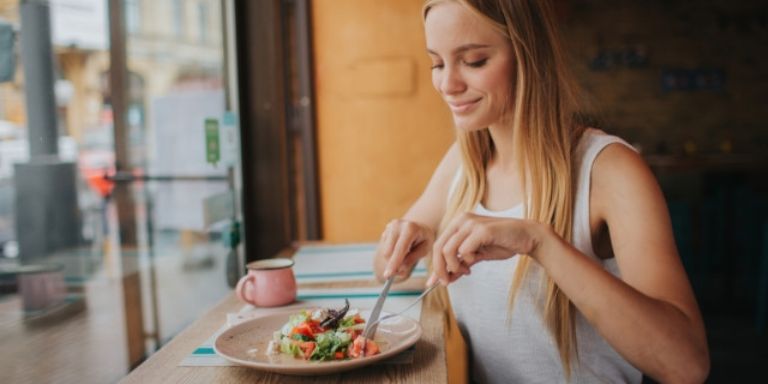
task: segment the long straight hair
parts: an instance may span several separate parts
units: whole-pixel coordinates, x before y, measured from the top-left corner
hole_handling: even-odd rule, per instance
[[[578,88],[567,66],[563,49],[555,26],[553,10],[549,1],[539,0],[427,0],[423,9],[424,20],[432,7],[441,2],[456,1],[487,22],[509,39],[515,57],[516,69],[510,106],[511,115],[508,124],[514,135],[514,156],[521,177],[525,217],[543,223],[550,224],[556,233],[570,243],[572,236],[575,186],[574,150],[585,128],[576,119],[580,100]],[[485,195],[487,166],[496,152],[489,130],[485,129],[468,132],[457,130],[457,140],[462,157],[462,170],[459,182],[450,198],[441,228],[459,213],[473,210]],[[566,377],[570,380],[572,357],[576,353],[575,310],[569,299],[547,275],[542,283],[545,288],[544,318],[558,348]],[[509,312],[513,309],[517,293],[530,268],[531,260],[529,256],[521,255],[511,283],[509,297]]]

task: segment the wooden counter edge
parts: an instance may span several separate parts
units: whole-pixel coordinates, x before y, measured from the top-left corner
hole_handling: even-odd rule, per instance
[[[237,312],[242,305],[233,293],[230,293],[198,319],[174,337],[169,342],[121,380],[120,383],[179,382],[183,377],[192,375],[192,371],[200,373],[200,378],[206,377],[219,376],[215,371],[225,369],[232,369],[232,367],[181,367],[177,365],[212,334],[209,334],[223,325],[226,313]],[[431,323],[431,328],[425,328],[424,340],[440,346],[433,361],[427,362],[427,372],[414,372],[413,383],[427,382],[461,384],[467,382],[467,362],[466,347],[451,315],[446,293],[443,288],[434,292],[442,292],[422,304],[422,326]],[[203,375],[201,369],[209,370]]]

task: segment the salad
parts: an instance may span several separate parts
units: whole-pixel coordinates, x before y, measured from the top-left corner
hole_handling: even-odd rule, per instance
[[[305,310],[290,316],[288,321],[274,335],[267,348],[266,354],[286,354],[306,360],[323,361],[345,360],[375,355],[380,352],[378,344],[374,341],[361,336],[365,326],[365,321],[356,309],[350,310],[348,300],[345,300],[345,306],[340,310],[318,308],[313,310]]]

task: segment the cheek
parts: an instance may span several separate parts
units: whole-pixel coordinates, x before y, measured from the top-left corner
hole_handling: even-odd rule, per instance
[[[440,82],[440,76],[437,70],[432,70],[431,76],[432,82],[432,84],[435,90],[440,91],[440,86],[439,88]]]
[[[507,68],[498,68],[482,79],[482,86],[489,97],[490,104],[488,106],[490,113],[498,118],[498,114],[503,114],[510,110],[512,101],[514,97],[513,83],[512,76]]]
[[[483,86],[493,95],[498,99],[500,97],[507,99],[511,96],[512,80],[512,76],[508,67],[504,66],[499,68],[494,68],[489,75],[485,77]]]

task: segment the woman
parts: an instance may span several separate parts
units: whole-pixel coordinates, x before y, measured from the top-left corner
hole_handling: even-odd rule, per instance
[[[433,273],[427,284],[446,284],[456,318],[472,353],[472,377],[479,382],[640,382],[643,373],[661,382],[703,382],[709,371],[709,360],[705,332],[699,309],[678,256],[663,196],[651,172],[637,153],[624,141],[578,123],[579,98],[564,62],[549,3],[536,0],[428,0],[423,16],[434,85],[450,108],[457,130],[457,141],[446,154],[423,193],[402,219],[388,223],[377,250],[375,268],[380,279],[408,275],[415,262],[431,253]]]

